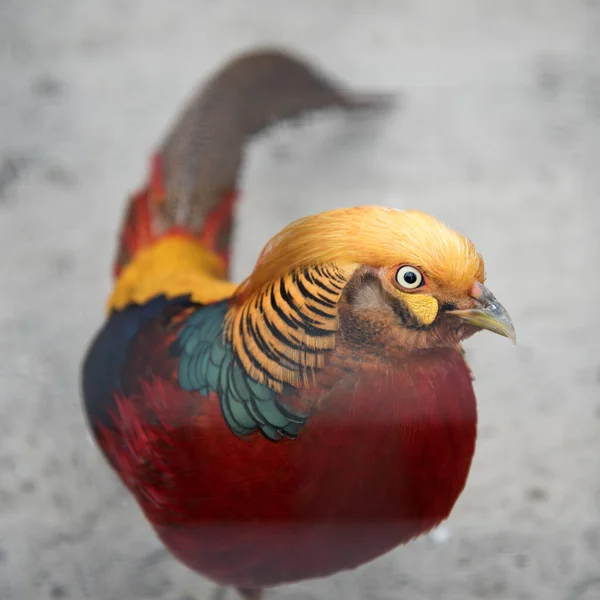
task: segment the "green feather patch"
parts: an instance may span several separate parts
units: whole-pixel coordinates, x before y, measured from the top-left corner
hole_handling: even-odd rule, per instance
[[[258,430],[270,440],[277,441],[283,438],[296,438],[307,421],[310,414],[301,414],[293,411],[284,405],[279,394],[265,385],[251,378],[244,369],[229,343],[224,340],[223,331],[224,318],[227,311],[227,300],[214,304],[201,307],[187,319],[176,341],[179,356],[178,379],[182,388],[206,395],[211,391],[216,393],[219,398],[223,415],[231,430],[240,437],[245,437]]]

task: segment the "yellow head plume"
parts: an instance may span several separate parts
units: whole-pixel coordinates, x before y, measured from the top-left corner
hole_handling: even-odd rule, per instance
[[[333,210],[302,218],[288,225],[268,243],[260,255],[252,275],[241,284],[236,293],[239,297],[246,297],[270,281],[276,280],[297,267],[321,264],[334,263],[341,267],[353,265],[366,265],[374,267],[383,267],[406,263],[420,268],[431,277],[456,290],[467,290],[475,280],[483,282],[485,278],[483,258],[477,252],[472,242],[455,232],[433,217],[418,211],[402,211],[376,206],[367,206]]]

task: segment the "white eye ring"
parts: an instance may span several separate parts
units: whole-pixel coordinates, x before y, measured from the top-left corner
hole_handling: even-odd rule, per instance
[[[414,289],[420,287],[423,282],[423,277],[419,270],[411,266],[402,266],[396,273],[396,282],[402,287],[408,289]]]

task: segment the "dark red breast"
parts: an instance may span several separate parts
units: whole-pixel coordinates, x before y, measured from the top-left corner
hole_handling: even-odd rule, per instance
[[[468,368],[457,351],[441,348],[405,358],[402,363],[383,362],[354,365],[350,370],[339,355],[322,374],[337,382],[325,396],[319,384],[302,392],[301,402],[315,402],[315,413],[297,439],[272,442],[257,434],[245,440],[234,436],[224,421],[217,397],[182,391],[176,383],[159,377],[143,384],[135,401],[121,397],[121,433],[104,431],[103,445],[165,544],[185,564],[220,583],[255,588],[326,575],[360,565],[432,528],[447,517],[465,484],[474,451],[476,432],[476,405]],[[123,448],[123,437],[129,438],[136,452]]]

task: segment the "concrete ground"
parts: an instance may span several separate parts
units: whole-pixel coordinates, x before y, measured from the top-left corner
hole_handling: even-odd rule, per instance
[[[125,196],[144,179],[149,152],[195,85],[231,54],[259,45],[286,45],[356,87],[402,91],[403,107],[378,123],[350,123],[336,115],[323,116],[300,129],[279,131],[255,143],[249,152],[236,246],[235,272],[238,279],[248,272],[266,239],[294,217],[338,206],[371,203],[417,208],[433,213],[473,239],[487,260],[489,285],[513,315],[520,341],[517,347],[496,336],[481,334],[468,343],[480,406],[480,437],[468,485],[446,526],[434,539],[425,537],[354,572],[272,591],[268,599],[499,599],[590,600],[600,598],[600,327],[598,323],[600,194],[600,4],[595,1],[308,0],[304,2],[165,0],[3,0],[0,4],[0,518],[0,599],[188,600],[209,598],[214,586],[177,563],[163,549],[88,437],[79,404],[78,376],[83,350],[102,320],[117,227]]]

